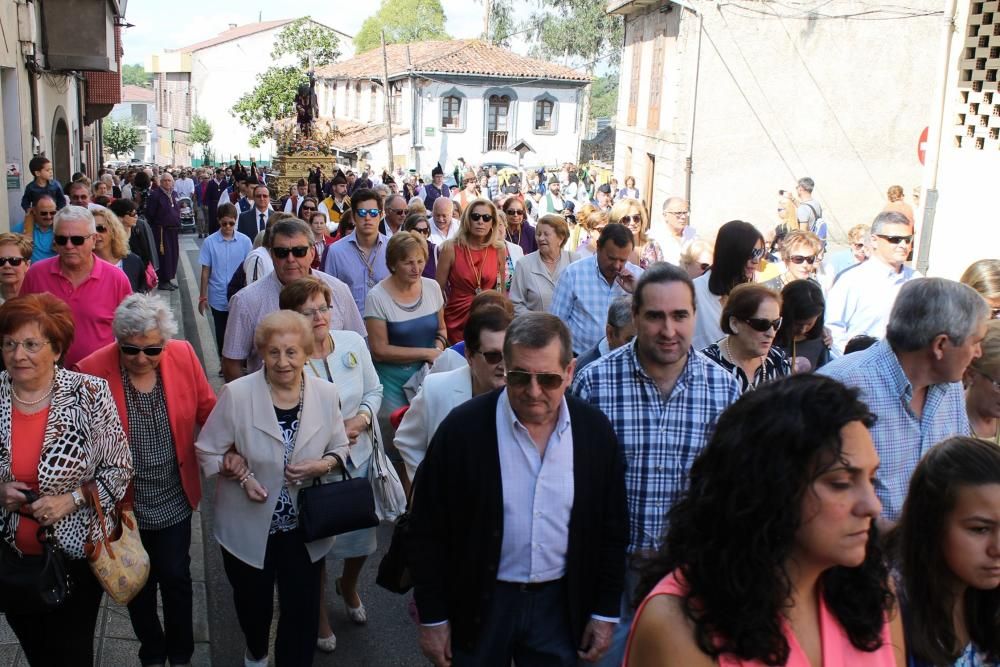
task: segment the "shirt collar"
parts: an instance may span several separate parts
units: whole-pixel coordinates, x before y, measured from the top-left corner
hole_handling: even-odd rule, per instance
[[[499,397],[499,402],[503,415],[513,429],[519,428],[527,430],[514,411],[509,399],[507,388],[504,388]],[[567,402],[564,396],[561,401],[555,429],[552,435],[561,436],[571,425]]]
[[[913,391],[911,382],[905,374],[894,351],[888,341],[884,339],[875,344],[873,354],[877,363],[876,367],[880,367],[888,372],[887,378],[893,389],[906,399],[912,398]]]
[[[638,359],[637,354],[637,338],[632,338],[634,339],[625,345],[627,350],[625,353],[628,357],[633,368],[634,373],[640,377],[644,381],[651,383],[655,386],[656,382],[644,369]],[[683,388],[692,378],[696,374],[692,364],[698,363],[694,359],[696,353],[693,348],[689,348],[684,367],[677,380],[671,393],[679,388]]]

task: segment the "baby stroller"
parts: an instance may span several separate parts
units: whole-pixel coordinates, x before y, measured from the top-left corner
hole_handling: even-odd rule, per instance
[[[180,212],[181,233],[189,232],[193,234],[196,230],[195,212],[191,198],[187,197],[178,198],[178,205]]]

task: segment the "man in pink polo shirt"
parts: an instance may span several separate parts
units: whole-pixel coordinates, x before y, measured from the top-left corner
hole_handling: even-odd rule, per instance
[[[25,275],[20,294],[47,292],[65,301],[73,313],[75,331],[72,343],[66,353],[62,364],[68,368],[91,353],[113,341],[112,322],[114,311],[124,298],[131,293],[130,281],[120,269],[93,255],[96,226],[94,217],[87,208],[69,205],[58,211],[54,221],[53,248],[58,255],[33,264]]]

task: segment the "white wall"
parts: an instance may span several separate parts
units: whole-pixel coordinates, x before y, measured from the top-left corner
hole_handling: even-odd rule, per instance
[[[140,150],[135,150],[128,156],[122,155],[120,158],[135,157],[145,162],[153,162],[153,148],[155,144],[156,112],[155,105],[151,102],[139,102],[123,101],[112,108],[109,118],[118,122],[132,122],[140,132],[142,140],[139,146]],[[134,104],[145,105],[147,122],[143,124],[135,123],[132,116],[132,108]]]

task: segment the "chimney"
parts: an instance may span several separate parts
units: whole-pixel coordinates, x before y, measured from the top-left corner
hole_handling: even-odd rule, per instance
[[[236,23],[229,23],[228,25],[228,29],[231,30],[238,28]]]

